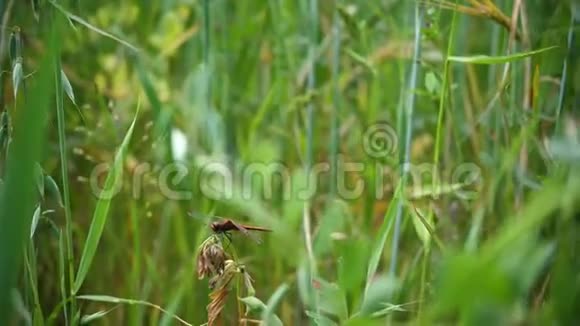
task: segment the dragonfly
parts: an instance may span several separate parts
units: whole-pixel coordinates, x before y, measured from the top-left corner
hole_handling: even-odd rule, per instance
[[[249,231],[268,232],[272,232],[272,230],[267,228],[256,226],[247,225],[239,223],[229,218],[225,218],[218,216],[213,217],[219,219],[218,221],[211,222],[209,226],[212,231],[216,234],[225,236],[231,243],[231,232],[236,231],[250,238],[257,243],[260,244],[262,243],[261,239],[254,233]],[[196,214],[192,213],[189,213],[189,216],[196,217]]]

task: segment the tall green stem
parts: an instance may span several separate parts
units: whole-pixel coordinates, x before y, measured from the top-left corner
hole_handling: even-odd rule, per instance
[[[59,148],[61,164],[61,173],[63,192],[63,199],[65,218],[65,233],[66,257],[68,268],[68,275],[71,299],[71,321],[76,309],[76,301],[72,292],[75,277],[74,272],[74,255],[72,243],[72,218],[70,202],[70,195],[68,177],[68,162],[66,138],[63,96],[64,94],[62,83],[60,58],[57,57],[55,65],[54,77],[55,77],[56,97],[57,123],[59,143]]]
[[[331,120],[331,142],[330,146],[331,166],[331,176],[330,191],[333,196],[336,195],[337,187],[337,171],[339,144],[339,124],[340,102],[340,88],[339,84],[340,62],[341,40],[341,30],[340,21],[338,13],[338,9],[335,9],[333,21],[334,37],[332,63],[332,70],[333,104]]]
[[[404,190],[405,188],[407,179],[410,168],[410,156],[412,132],[412,124],[415,101],[415,89],[417,88],[421,54],[421,37],[423,21],[423,11],[421,2],[416,2],[415,7],[415,28],[414,51],[409,83],[406,110],[406,122],[404,156],[402,171],[402,185]],[[391,262],[389,270],[389,276],[394,277],[396,273],[401,227],[401,220],[402,220],[405,191],[401,191],[402,198],[397,202],[397,212],[395,217],[394,232],[392,247]]]

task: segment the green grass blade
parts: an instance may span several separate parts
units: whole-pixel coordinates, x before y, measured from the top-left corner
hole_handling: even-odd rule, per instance
[[[267,324],[275,323],[277,319],[276,314],[275,316],[274,311],[288,290],[289,289],[288,284],[284,283],[279,286],[269,299],[263,312],[261,317],[263,321]]]
[[[168,313],[167,310],[155,304],[146,301],[122,298],[106,295],[79,295],[76,299],[96,302],[109,303],[119,304],[138,305],[151,307],[169,315],[181,323],[185,325],[192,325],[181,318],[174,314]]]
[[[387,211],[384,216],[383,221],[378,233],[378,241],[374,244],[369,261],[367,272],[367,277],[364,294],[367,294],[376,272],[381,258],[388,235],[393,225],[397,209],[396,209],[402,199],[401,194],[402,182],[399,183],[395,192],[393,202],[392,200]]]
[[[73,293],[77,293],[81,286],[88,272],[98,246],[107,218],[110,205],[112,199],[110,195],[111,190],[114,190],[120,180],[123,167],[123,162],[127,152],[139,110],[139,104],[133,121],[127,132],[121,145],[116,153],[112,167],[107,176],[103,190],[99,197],[93,216],[92,222],[89,231],[85,244],[80,263],[74,284]]]
[[[36,165],[44,145],[47,110],[52,98],[52,76],[55,55],[58,44],[56,40],[57,31],[53,30],[48,41],[50,47],[42,61],[33,83],[23,91],[26,101],[21,101],[16,110],[16,114],[13,120],[14,124],[14,131],[12,141],[9,148],[4,177],[4,188],[11,191],[3,191],[0,200],[0,325],[7,325],[12,310],[11,291],[15,284],[22,261],[22,249],[30,233],[30,228],[37,198]]]
[[[72,221],[72,217],[70,197],[70,190],[68,176],[69,176],[68,163],[68,152],[66,138],[66,133],[64,103],[63,95],[66,90],[62,72],[60,58],[56,59],[54,75],[56,92],[56,103],[57,123],[61,173],[63,190],[65,225],[65,233],[64,237],[66,245],[66,258],[67,272],[69,283],[69,292],[74,283],[74,262]],[[75,313],[76,307],[76,302],[73,297],[71,301],[71,314]]]
[[[412,124],[416,100],[416,96],[415,91],[419,85],[418,78],[421,68],[419,63],[421,55],[421,40],[423,20],[423,9],[419,3],[415,3],[415,31],[413,55],[413,63],[411,66],[409,85],[407,90],[408,96],[406,104],[406,112],[405,116],[406,120],[404,144],[405,144],[403,157],[402,186],[405,187],[410,168],[411,150],[411,141],[413,133],[413,124]],[[401,228],[401,223],[403,215],[403,200],[397,201],[397,212],[395,217],[393,235],[391,261],[389,269],[389,273],[391,277],[395,276],[397,268]],[[405,192],[400,193],[404,199]]]
[[[482,258],[491,260],[496,257],[520,237],[531,234],[535,228],[539,227],[546,219],[562,205],[562,194],[570,190],[564,185],[551,182],[548,180],[544,189],[533,194],[529,199],[527,204],[517,216],[508,219],[500,231],[482,247]],[[577,193],[567,195],[577,196]],[[577,183],[579,180],[570,179]]]
[[[477,64],[484,64],[488,65],[493,64],[499,64],[511,62],[515,61],[539,54],[545,52],[558,48],[558,46],[552,46],[537,50],[525,52],[515,53],[510,55],[500,56],[477,55],[469,56],[449,56],[447,60],[454,62],[466,63]]]
[[[140,52],[138,48],[126,41],[121,39],[118,37],[112,34],[97,27],[92,25],[82,18],[69,12],[63,7],[54,1],[49,1],[53,6],[69,19],[76,22],[97,33],[114,40],[136,52]]]

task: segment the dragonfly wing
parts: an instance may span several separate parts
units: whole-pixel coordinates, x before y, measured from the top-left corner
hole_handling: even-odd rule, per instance
[[[260,239],[257,235],[253,233],[248,231],[244,226],[237,223],[231,220],[229,220],[230,223],[242,233],[247,236],[249,237],[259,244],[261,244],[261,240]]]

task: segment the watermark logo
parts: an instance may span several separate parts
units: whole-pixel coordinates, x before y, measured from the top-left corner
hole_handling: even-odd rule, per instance
[[[387,123],[382,123],[372,124],[365,132],[363,135],[363,148],[366,154],[371,157],[376,159],[383,158],[396,154],[399,139],[396,130]]]
[[[359,160],[347,160],[347,156],[339,154],[336,162],[323,161],[314,163],[307,173],[298,174],[301,180],[296,180],[296,169],[282,162],[249,162],[240,167],[235,168],[219,160],[208,160],[193,166],[180,161],[167,164],[154,169],[149,163],[138,164],[129,171],[119,170],[113,181],[106,189],[103,182],[110,170],[110,163],[101,163],[94,167],[88,180],[92,194],[99,198],[110,199],[119,194],[128,184],[132,196],[137,199],[143,197],[145,187],[153,187],[154,191],[170,200],[191,200],[195,189],[205,197],[217,200],[231,199],[236,196],[244,200],[250,200],[258,197],[264,200],[270,200],[282,196],[283,200],[299,199],[308,200],[326,190],[321,190],[319,186],[327,184],[331,176],[331,168],[335,169],[336,194],[343,199],[351,200],[371,195],[380,200],[389,195],[389,191],[394,189],[403,175],[407,174],[406,190],[411,194],[423,194],[434,198],[450,193],[466,200],[475,199],[482,182],[483,175],[480,166],[470,162],[464,162],[444,171],[431,163],[408,163],[395,166],[382,163],[379,159],[396,155],[399,140],[396,130],[385,122],[371,125],[362,135],[362,151],[375,161],[364,157]],[[195,181],[194,188],[183,186],[188,181]]]

